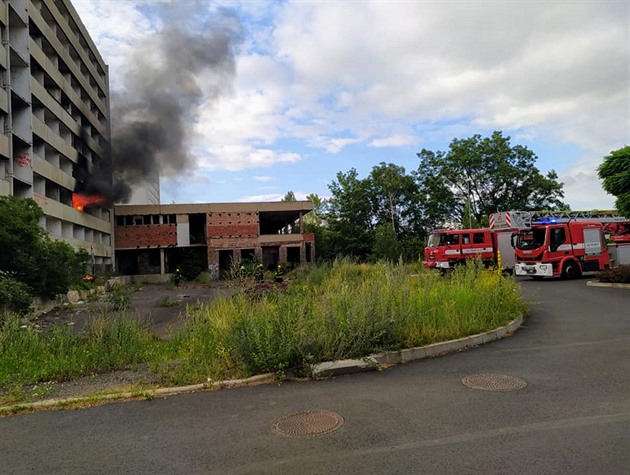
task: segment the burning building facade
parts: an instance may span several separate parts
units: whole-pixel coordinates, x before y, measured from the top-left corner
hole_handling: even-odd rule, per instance
[[[109,80],[107,67],[69,0],[0,0],[0,28],[3,42],[0,48],[0,69],[4,86],[0,91],[0,194],[35,199],[45,212],[41,224],[54,239],[62,239],[77,248],[85,248],[91,255],[95,265],[111,265],[113,258],[112,230],[113,222],[112,197],[103,192],[112,189],[112,170],[110,154],[110,137]]]
[[[185,204],[150,205],[116,205],[115,210],[116,269],[119,274],[126,275],[171,274],[184,259],[192,259],[217,275],[230,270],[235,261],[254,261],[262,263],[266,269],[273,269],[279,264],[298,265],[315,261],[315,243],[313,234],[304,232],[304,215],[314,209],[311,201],[289,201],[283,202]]]

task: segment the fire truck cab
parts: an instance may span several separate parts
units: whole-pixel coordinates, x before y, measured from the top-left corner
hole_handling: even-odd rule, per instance
[[[424,251],[424,266],[433,269],[445,270],[466,262],[467,259],[480,258],[486,265],[492,265],[496,263],[497,234],[486,228],[478,229],[450,230],[438,230],[431,233]],[[509,258],[510,253],[505,257]]]
[[[540,221],[528,228],[520,230],[513,234],[513,244],[516,256],[515,272],[516,276],[530,276],[534,278],[554,277],[575,278],[579,276],[584,272],[602,270],[610,265],[610,256],[606,242],[603,225],[599,222],[579,221],[572,221],[565,223],[559,223],[554,218],[547,221]]]

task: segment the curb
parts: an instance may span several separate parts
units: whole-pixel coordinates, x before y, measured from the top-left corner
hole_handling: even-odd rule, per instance
[[[0,417],[4,414],[11,414],[15,412],[21,412],[33,410],[60,407],[87,402],[103,402],[120,400],[139,399],[152,399],[157,397],[173,395],[211,389],[217,389],[230,388],[248,385],[270,383],[274,381],[276,375],[272,373],[258,375],[243,379],[228,380],[184,386],[141,390],[129,392],[114,393],[95,396],[88,396],[60,399],[52,399],[29,403],[20,403],[8,406],[0,407]]]
[[[517,318],[505,326],[483,333],[469,336],[454,340],[413,348],[375,354],[370,355],[361,359],[350,359],[319,363],[311,366],[312,377],[316,379],[362,372],[379,370],[394,365],[455,352],[467,348],[473,347],[509,336],[522,325],[523,316]],[[135,399],[148,399],[211,389],[230,388],[253,384],[264,384],[274,382],[276,377],[275,373],[266,373],[248,378],[221,381],[174,387],[141,390],[130,392],[114,393],[96,396],[89,396],[61,399],[51,399],[37,402],[16,404],[8,406],[0,407],[0,417],[5,414],[10,414],[34,410],[68,406],[85,402],[102,402]]]
[[[620,283],[611,283],[595,281],[587,281],[586,284],[587,286],[600,287],[615,288],[619,288],[630,289],[630,284]]]
[[[490,331],[453,340],[424,346],[376,354],[360,359],[351,359],[319,363],[311,366],[311,373],[314,378],[322,378],[369,371],[380,370],[385,367],[459,351],[463,349],[476,346],[506,337],[513,333],[522,325],[523,316],[517,318],[505,326]]]

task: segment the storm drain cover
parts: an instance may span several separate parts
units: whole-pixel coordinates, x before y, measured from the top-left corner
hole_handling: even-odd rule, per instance
[[[272,427],[272,431],[279,435],[291,437],[311,437],[326,434],[334,431],[343,425],[344,421],[343,417],[336,413],[328,411],[306,411],[287,415],[275,421]]]
[[[462,383],[466,386],[472,389],[491,391],[513,391],[522,389],[527,385],[526,381],[516,377],[506,375],[490,374],[479,374],[468,376],[462,379]]]

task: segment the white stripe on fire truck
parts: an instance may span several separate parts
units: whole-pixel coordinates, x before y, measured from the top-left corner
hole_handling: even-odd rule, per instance
[[[578,243],[571,246],[571,244],[563,244],[559,246],[557,250],[560,251],[567,251],[572,249],[584,249],[584,243]]]
[[[492,252],[493,250],[491,247],[489,248],[471,248],[463,249],[463,252],[464,254],[475,253]]]
[[[458,250],[445,250],[445,255],[459,255],[460,253],[460,251]]]

